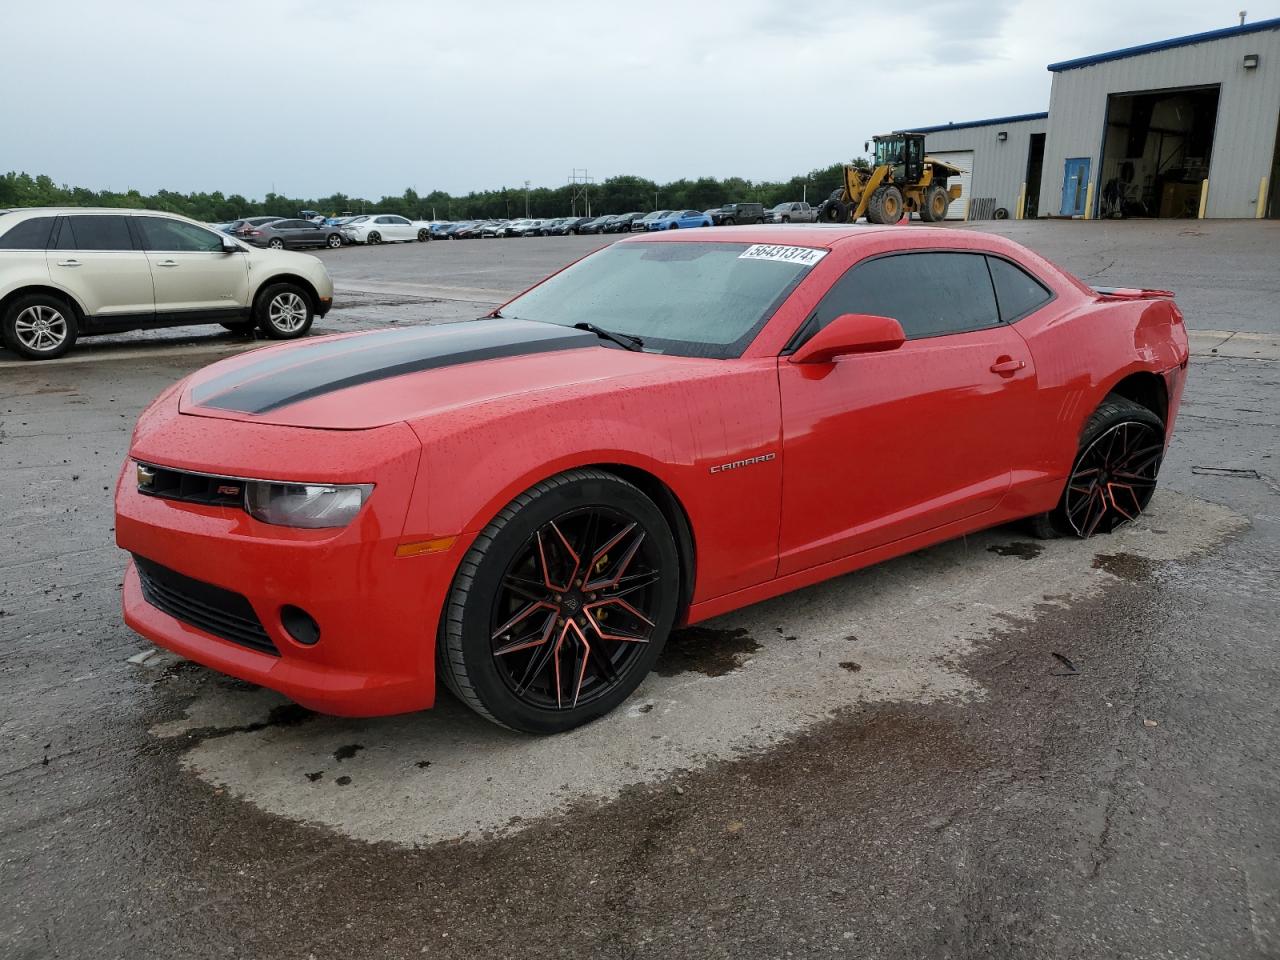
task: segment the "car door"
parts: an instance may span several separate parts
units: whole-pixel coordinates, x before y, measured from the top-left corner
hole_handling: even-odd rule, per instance
[[[406,218],[399,216],[390,216],[386,218],[389,225],[389,229],[394,231],[393,236],[395,240],[411,240],[417,238],[411,222]]]
[[[248,253],[242,249],[232,253],[224,251],[221,235],[185,221],[156,215],[143,215],[134,218],[153,278],[156,312],[161,323],[185,323],[236,315],[249,307],[248,272]]]
[[[297,221],[293,233],[293,247],[315,247],[323,244],[323,233],[318,225],[310,221]]]
[[[84,309],[88,326],[92,328],[144,324],[154,319],[155,309],[152,275],[146,254],[138,247],[129,226],[129,216],[121,214],[68,214],[59,218],[46,255],[50,278],[57,285],[72,292]]]
[[[977,253],[923,252],[880,256],[854,265],[827,293],[805,327],[811,333],[841,314],[860,313],[894,317],[909,339],[897,350],[840,357],[830,364],[779,364],[784,440],[784,491],[779,576],[828,562],[992,510],[1009,490],[1019,437],[1011,425],[1022,422],[1017,409],[1031,405],[1036,387],[1028,346],[1011,326],[1001,323],[985,258]]]

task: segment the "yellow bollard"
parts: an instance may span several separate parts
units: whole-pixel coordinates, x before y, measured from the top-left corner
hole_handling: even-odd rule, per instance
[[[1209,185],[1209,181],[1206,177],[1202,182],[1202,187],[1200,197],[1198,215],[1198,219],[1205,219],[1205,214]]]
[[[1094,181],[1091,180],[1087,186],[1086,200],[1083,218],[1089,220],[1093,218]]]
[[[1267,198],[1268,178],[1269,177],[1265,176],[1261,178],[1255,213],[1255,218],[1264,218]]]
[[[1015,220],[1021,220],[1024,218],[1025,204],[1026,184],[1024,181],[1021,185],[1015,211]]]

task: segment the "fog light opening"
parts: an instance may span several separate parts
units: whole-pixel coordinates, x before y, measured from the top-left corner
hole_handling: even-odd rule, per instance
[[[318,623],[307,612],[296,606],[286,605],[281,608],[280,615],[281,623],[290,636],[298,643],[309,646],[317,643],[320,638],[320,629]]]

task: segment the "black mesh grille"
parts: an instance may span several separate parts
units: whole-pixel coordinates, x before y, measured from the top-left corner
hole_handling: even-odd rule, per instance
[[[228,641],[269,654],[278,655],[277,650],[247,599],[239,594],[186,576],[149,560],[134,555],[144,597],[152,605],[175,618]]]

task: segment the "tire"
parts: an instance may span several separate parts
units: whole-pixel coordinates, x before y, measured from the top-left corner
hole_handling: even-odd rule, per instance
[[[781,223],[785,224],[789,224],[791,222],[790,217],[785,216],[781,218]]]
[[[944,220],[950,203],[950,198],[945,187],[939,184],[933,184],[927,190],[923,199],[923,205],[920,213],[923,220],[930,223],[940,222]]]
[[[63,356],[73,347],[78,337],[78,319],[76,311],[68,302],[49,294],[33,293],[15,298],[0,321],[0,337],[5,347],[27,360],[49,360]]]
[[[1164,451],[1165,428],[1161,419],[1148,408],[1122,397],[1111,395],[1104,400],[1086,423],[1067,483],[1055,510],[1026,520],[1030,532],[1044,538],[1063,535],[1087,538],[1100,533],[1109,533],[1140,516],[1154,492]]]
[[[279,238],[271,238],[267,245],[269,249],[280,250],[284,248],[284,241]]]
[[[314,321],[314,310],[308,293],[297,285],[290,283],[277,283],[264,288],[257,298],[255,306],[255,318],[258,328],[270,339],[282,340],[295,339],[306,335]]]
[[[640,489],[612,474],[594,469],[577,469],[544,480],[515,498],[480,534],[458,566],[437,637],[438,674],[457,697],[486,719],[520,732],[542,734],[564,732],[608,713],[630,696],[656,663],[677,614],[680,577],[675,542],[660,510]],[[633,581],[619,601],[598,598],[617,594],[620,577]],[[574,556],[593,554],[581,581]]]
[[[753,223],[758,225],[763,223],[764,222],[762,217],[758,217],[753,220]]]
[[[326,245],[331,249],[339,249],[342,245],[342,239],[340,234],[334,233],[335,234],[330,234],[326,240]]]
[[[873,193],[868,204],[867,215],[870,222],[878,224],[891,224],[896,223],[901,219],[904,208],[902,194],[897,187],[891,185],[880,187]]]
[[[818,221],[828,223],[842,223],[847,222],[850,214],[850,208],[842,201],[838,199],[828,199],[819,207]]]
[[[667,229],[671,230],[675,230],[679,229],[678,223],[674,222],[668,225]]]
[[[219,325],[234,334],[239,335],[250,335],[258,325],[256,320],[250,320],[243,321],[223,322]]]
[[[375,231],[368,233],[365,243],[372,245],[382,244],[382,238],[379,232]]]
[[[724,218],[723,225],[730,226],[736,225],[736,218],[732,217]]]
[[[1004,220],[1009,219],[1009,212],[1007,208],[999,207],[994,210],[993,216],[995,220]]]
[[[430,241],[430,233],[428,229],[424,228],[417,231],[417,240],[424,243]]]

